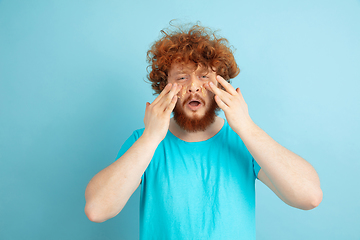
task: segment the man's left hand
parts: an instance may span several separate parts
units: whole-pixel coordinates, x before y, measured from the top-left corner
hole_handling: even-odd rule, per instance
[[[241,93],[239,87],[235,90],[230,83],[228,83],[225,79],[218,75],[216,79],[220,85],[221,84],[224,87],[225,91],[221,89],[216,86],[212,82],[206,83],[204,87],[215,94],[215,100],[218,105],[224,112],[227,120],[230,126],[233,130],[239,134],[245,128],[251,127],[252,121],[249,115],[248,111],[248,107]]]

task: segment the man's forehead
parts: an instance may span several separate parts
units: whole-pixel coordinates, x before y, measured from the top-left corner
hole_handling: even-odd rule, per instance
[[[203,72],[209,71],[209,68],[207,68],[201,65],[196,66],[194,63],[185,64],[175,63],[176,64],[172,64],[171,68],[169,73],[172,74],[176,74],[187,73],[196,71]]]

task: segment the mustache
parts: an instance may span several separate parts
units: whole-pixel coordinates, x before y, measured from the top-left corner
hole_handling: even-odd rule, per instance
[[[197,94],[192,94],[184,100],[182,104],[184,108],[185,104],[191,100],[196,100],[200,102],[205,106],[205,100],[202,98]]]

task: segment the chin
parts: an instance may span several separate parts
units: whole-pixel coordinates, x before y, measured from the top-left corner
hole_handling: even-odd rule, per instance
[[[200,109],[195,112],[188,109],[184,109],[184,108],[178,105],[174,108],[174,118],[175,122],[179,125],[180,128],[188,132],[195,132],[204,131],[213,123],[214,123],[219,109],[214,99],[213,101],[209,103],[211,105],[206,109]]]

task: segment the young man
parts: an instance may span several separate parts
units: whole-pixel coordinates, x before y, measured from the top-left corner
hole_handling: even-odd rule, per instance
[[[146,103],[144,123],[146,128],[135,131],[122,147],[114,163],[101,171],[90,181],[85,194],[86,200],[85,213],[91,221],[102,222],[117,215],[122,209],[135,190],[141,185],[140,216],[140,239],[255,239],[255,179],[257,178],[265,184],[282,200],[289,205],[301,209],[311,209],[319,205],[322,199],[322,193],[318,176],[312,166],[302,158],[278,144],[252,121],[248,112],[248,107],[239,89],[234,89],[228,81],[238,75],[239,70],[226,40],[215,36],[208,29],[195,25],[189,29],[170,32],[163,31],[163,37],[154,44],[147,54],[151,69],[149,76],[153,89],[160,95],[151,103]],[[225,112],[226,120],[216,116],[220,108]]]

